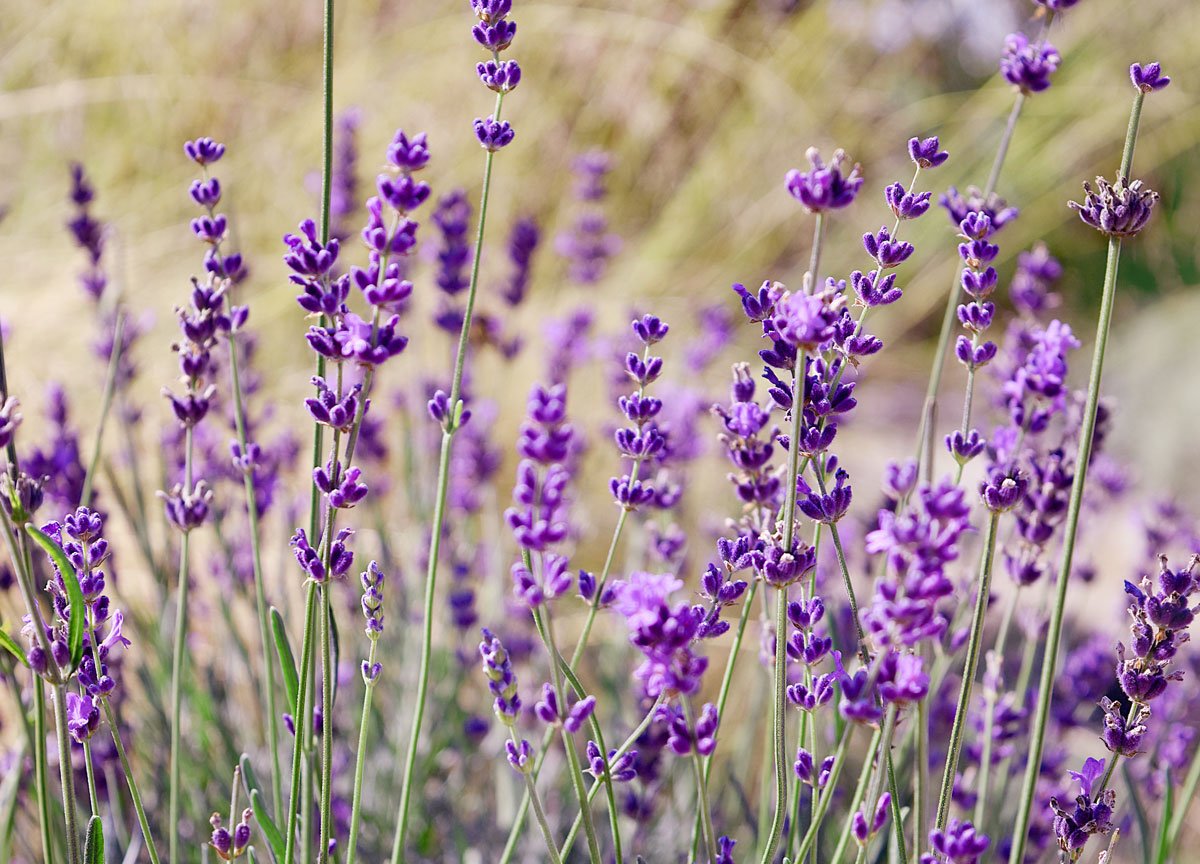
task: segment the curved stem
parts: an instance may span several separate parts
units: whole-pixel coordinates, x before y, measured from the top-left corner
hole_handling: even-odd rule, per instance
[[[974,613],[958,700],[948,747],[935,822],[937,830],[945,828],[948,817],[954,780],[961,752],[974,681],[983,639],[983,630],[989,598],[991,575],[996,545],[997,527],[1000,513],[992,512],[987,532]]]

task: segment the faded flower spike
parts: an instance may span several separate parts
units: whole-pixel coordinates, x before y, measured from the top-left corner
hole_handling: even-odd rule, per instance
[[[1144,228],[1159,197],[1157,193],[1144,186],[1141,180],[1130,181],[1119,176],[1115,184],[1110,184],[1102,177],[1096,177],[1096,190],[1088,182],[1083,183],[1086,195],[1083,203],[1069,202],[1068,206],[1077,211],[1083,222],[1111,237],[1126,238],[1136,236]]]
[[[1134,87],[1143,93],[1164,89],[1171,83],[1171,77],[1162,74],[1161,64],[1154,62],[1143,66],[1137,63],[1132,64],[1130,68],[1130,77]]]

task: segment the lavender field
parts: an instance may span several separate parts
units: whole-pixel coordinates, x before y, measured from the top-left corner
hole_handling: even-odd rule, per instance
[[[1200,6],[1108,0],[732,0],[168,2],[5,4],[0,64],[0,522],[0,863],[616,864],[1192,864],[1200,860],[1200,654],[1188,639],[1200,602],[1200,400],[1195,353],[1200,112],[1193,75]]]

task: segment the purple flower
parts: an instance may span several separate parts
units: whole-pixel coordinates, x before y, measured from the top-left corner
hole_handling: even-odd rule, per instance
[[[528,773],[532,770],[533,754],[532,748],[528,740],[522,739],[518,744],[510,740],[505,743],[507,761],[514,770],[522,774]]]
[[[951,818],[945,830],[936,829],[930,832],[929,841],[934,854],[923,855],[920,864],[977,864],[988,848],[990,842],[987,835],[979,833],[972,823]]]
[[[201,166],[206,166],[220,160],[225,152],[225,146],[206,136],[193,141],[189,140],[184,145],[184,151],[188,158]]]
[[[882,226],[876,234],[863,234],[863,247],[871,257],[875,259],[881,269],[886,269],[895,267],[907,260],[914,251],[914,247],[908,242],[893,239],[888,228]]]
[[[1077,211],[1084,223],[1111,237],[1130,238],[1141,232],[1148,222],[1159,195],[1145,186],[1141,180],[1130,181],[1119,176],[1115,184],[1110,184],[1102,177],[1097,177],[1095,191],[1089,183],[1084,182],[1085,198],[1083,203],[1068,202],[1068,206]]]
[[[838,305],[843,298],[831,296],[828,292],[809,294],[802,291],[793,292],[783,291],[774,304],[774,312],[771,323],[778,338],[787,345],[808,352],[814,352],[819,345],[833,337],[833,327],[838,318]]]
[[[484,628],[478,650],[482,661],[482,667],[494,700],[494,712],[502,724],[511,727],[515,725],[521,706],[521,702],[517,688],[517,682],[510,657],[500,640],[488,629]],[[513,762],[511,749],[509,763]],[[514,768],[519,767],[514,762]]]
[[[1130,77],[1134,87],[1144,94],[1163,89],[1170,84],[1171,78],[1162,74],[1161,65],[1155,61],[1144,66],[1137,63],[1132,64],[1130,68]]]
[[[508,61],[490,61],[477,63],[476,68],[477,75],[487,88],[498,93],[508,93],[515,89],[521,80],[521,68],[515,60]]]
[[[937,135],[926,139],[922,139],[915,137],[911,138],[908,143],[908,151],[911,159],[920,169],[927,169],[937,167],[944,163],[949,157],[948,152],[940,150],[940,143]]]
[[[508,121],[497,121],[493,116],[483,119],[477,118],[474,122],[475,135],[483,148],[490,152],[495,152],[507,146],[513,140],[515,133]]]
[[[441,197],[432,218],[442,235],[442,242],[437,251],[438,268],[435,283],[448,296],[453,297],[470,287],[466,272],[471,262],[471,247],[467,239],[472,211],[466,192],[460,189],[452,191]]]
[[[1115,792],[1111,789],[1093,792],[1097,781],[1105,772],[1105,763],[1101,760],[1089,758],[1085,762],[1081,772],[1069,772],[1080,784],[1080,791],[1071,810],[1064,809],[1055,798],[1051,798],[1049,804],[1055,815],[1053,829],[1060,850],[1069,854],[1072,860],[1077,860],[1079,852],[1092,834],[1107,835],[1113,828],[1112,818],[1115,805]]]
[[[812,169],[804,172],[794,169],[788,172],[785,179],[788,192],[810,212],[817,213],[827,210],[844,208],[853,202],[863,183],[863,179],[856,164],[847,175],[842,173],[842,166],[846,159],[845,151],[837,150],[829,164],[824,163],[815,147],[805,152]]]
[[[636,771],[634,765],[638,758],[638,750],[627,751],[618,757],[616,749],[610,749],[606,758],[595,741],[588,740],[586,748],[586,753],[589,766],[587,770],[597,779],[602,779],[606,774],[613,782],[628,783],[636,777]]]
[[[530,279],[533,254],[539,244],[540,235],[537,223],[533,218],[525,217],[514,222],[508,241],[508,255],[511,266],[511,271],[502,290],[502,296],[511,307],[521,303],[527,292]]]
[[[1056,71],[1061,60],[1059,53],[1050,43],[1043,41],[1033,45],[1021,31],[1009,35],[1006,39],[1003,53],[1000,63],[1000,70],[1005,79],[1025,93],[1041,92],[1049,88],[1051,75]]]
[[[92,697],[88,695],[80,695],[72,691],[66,694],[67,726],[72,739],[81,744],[90,739],[99,726],[100,712]]]
[[[902,183],[897,182],[885,187],[885,199],[889,207],[897,219],[908,220],[917,219],[929,210],[932,192],[923,192],[917,193],[909,192]]]

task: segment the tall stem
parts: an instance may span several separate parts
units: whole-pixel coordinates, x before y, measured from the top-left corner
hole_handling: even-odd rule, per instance
[[[151,831],[148,818],[145,810],[139,788],[136,782],[129,759],[122,741],[114,712],[108,697],[103,697],[101,703],[127,784],[145,844],[152,864],[159,864],[160,859]]]
[[[961,751],[974,680],[982,647],[984,625],[989,598],[991,575],[996,545],[997,529],[1000,513],[992,512],[988,525],[977,596],[960,691],[949,743],[936,816],[936,829],[944,829],[948,818],[952,791]]]
[[[252,469],[243,473],[243,478],[253,565],[256,605],[258,615],[263,666],[263,690],[266,719],[265,737],[270,759],[274,813],[283,813],[282,772],[278,749],[278,717],[275,701],[275,663],[271,657],[272,643],[262,564],[260,531],[255,482]],[[234,406],[235,427],[238,441],[243,453],[247,453],[248,439],[245,407],[239,371],[238,346],[235,338],[231,336],[229,343],[230,365]]]
[[[471,273],[449,397],[450,409],[454,416],[443,435],[440,454],[434,520],[431,528],[425,590],[424,612],[418,685],[412,720],[391,862],[397,864],[403,860],[405,842],[407,837],[417,755],[424,717],[432,650],[433,611],[442,536],[446,512],[451,451],[458,424],[462,383],[479,279],[480,263],[491,185],[494,151],[489,150],[486,155]],[[497,95],[493,117],[499,122],[503,101],[503,92]]]
[[[52,710],[54,714],[59,751],[59,769],[65,817],[66,840],[69,864],[82,864],[82,855],[80,847],[78,821],[76,807],[70,737],[68,732],[66,706],[66,688],[62,683],[55,683],[51,689]]]
[[[813,848],[818,831],[837,788],[837,784],[847,756],[852,732],[856,724],[848,723],[843,727],[840,740],[834,756],[834,762],[831,768],[829,778],[821,794],[810,825],[798,848],[794,861],[803,861]]]
[[[185,672],[188,622],[189,564],[190,530],[183,530],[180,544],[179,573],[172,667],[169,793],[169,860],[173,862],[181,860],[179,853],[181,793],[181,776],[183,676]],[[193,479],[192,467],[194,432],[190,425],[185,432],[185,470],[183,493],[186,497],[192,493]]]
[[[361,804],[365,762],[366,760],[371,706],[374,687],[376,681],[373,677],[365,683],[354,776],[349,833],[346,856],[346,864],[354,864],[357,848],[358,833],[361,820]],[[372,639],[367,662],[368,668],[372,668],[376,661],[378,639]]]
[[[305,623],[298,680],[297,703],[294,707],[294,735],[293,758],[288,811],[287,831],[285,837],[285,847],[284,864],[292,864],[295,858],[297,826],[301,804],[303,769],[308,757],[306,727],[310,730],[312,725],[309,711],[310,683],[312,677],[313,639],[316,611],[316,584],[310,581],[307,586],[305,610]]]
[[[332,828],[332,772],[334,720],[333,701],[336,671],[333,667],[331,642],[332,618],[331,596],[332,582],[324,582],[320,588],[320,633],[322,664],[322,734],[320,830],[320,837],[317,861],[329,862],[329,846]]]
[[[33,689],[35,779],[44,864],[53,864],[53,845],[51,832],[49,782],[48,775],[45,722],[45,685],[41,677],[34,673],[32,685]]]
[[[1109,237],[1107,258],[1095,346],[1075,465],[1075,470],[1064,533],[1063,554],[1057,578],[1055,603],[1051,616],[1044,650],[1036,712],[1009,859],[1010,864],[1017,864],[1023,859],[1038,773],[1041,763],[1062,631],[1066,598],[1088,467],[1092,451],[1103,367],[1115,299],[1121,243],[1121,238]],[[1138,90],[1133,102],[1119,175],[1129,178],[1144,94]]]
[[[702,758],[699,753],[693,750],[691,761],[693,765],[696,785],[697,803],[706,847],[710,861],[715,861],[718,853],[716,842],[716,837],[709,807],[707,786],[702,765]],[[682,697],[682,703],[686,721],[690,729],[695,729],[695,722],[694,713],[687,697]]]

